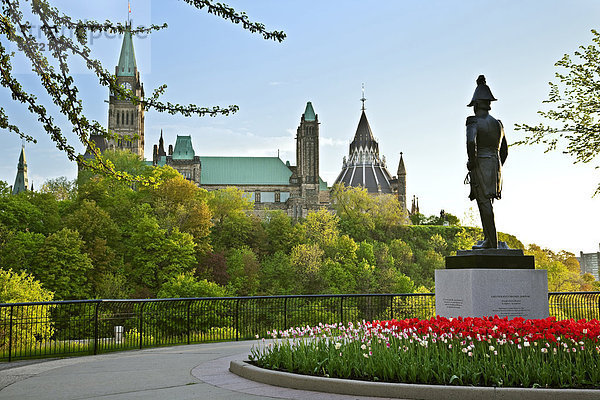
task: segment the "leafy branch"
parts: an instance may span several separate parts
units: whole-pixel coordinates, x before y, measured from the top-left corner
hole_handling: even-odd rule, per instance
[[[592,44],[585,46],[580,46],[578,50],[574,52],[574,59],[567,53],[555,65],[565,71],[555,73],[558,83],[549,82],[550,90],[547,100],[542,103],[555,105],[553,109],[538,112],[544,119],[557,122],[554,126],[542,123],[537,125],[515,124],[515,129],[523,131],[528,135],[514,145],[526,145],[541,144],[546,147],[545,152],[556,150],[559,144],[564,145],[563,153],[571,156],[575,159],[574,163],[588,163],[594,160],[600,153],[600,32],[593,30]],[[600,194],[600,183],[595,191],[594,196]]]
[[[70,72],[71,56],[83,60],[88,68],[98,77],[99,84],[107,87],[117,98],[129,101],[133,104],[141,104],[144,109],[182,115],[186,117],[227,115],[237,112],[239,108],[235,105],[224,107],[201,107],[193,104],[185,105],[159,101],[166,89],[166,85],[159,86],[149,98],[142,98],[117,84],[116,77],[103,67],[100,61],[91,57],[91,51],[87,44],[89,33],[102,32],[120,34],[129,31],[133,34],[142,33],[146,34],[166,28],[167,24],[133,28],[120,23],[74,20],[49,4],[48,0],[3,0],[0,15],[0,84],[11,92],[13,101],[23,103],[42,125],[45,131],[55,143],[58,149],[65,152],[69,160],[78,162],[81,166],[128,181],[135,181],[145,184],[155,184],[148,179],[116,170],[113,164],[104,158],[91,137],[95,136],[112,137],[116,136],[96,121],[88,119],[85,115],[82,101],[79,97],[79,91]],[[8,51],[9,43],[15,44],[20,52],[30,61],[32,71],[39,77],[40,83],[60,113],[68,119],[72,131],[78,139],[94,156],[93,160],[87,160],[77,153],[61,129],[55,122],[52,112],[39,102],[36,96],[26,90],[13,73],[12,60],[15,54]],[[265,39],[281,42],[286,37],[282,31],[268,31],[263,24],[251,21],[244,12],[239,13],[229,6],[209,0],[183,0],[188,4],[230,21],[253,33],[261,34]],[[25,132],[9,118],[3,107],[0,107],[0,128],[17,135],[22,139],[35,143],[35,137]],[[40,32],[44,35],[51,59],[42,53],[42,43],[31,33],[32,23],[24,17],[23,12],[29,2],[31,12],[40,22]],[[75,40],[63,33],[74,32]]]

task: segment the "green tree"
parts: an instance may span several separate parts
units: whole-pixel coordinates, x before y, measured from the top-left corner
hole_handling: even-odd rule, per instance
[[[600,153],[600,75],[600,32],[592,30],[592,43],[586,46],[580,46],[573,56],[566,54],[554,64],[562,70],[555,75],[559,83],[549,83],[550,89],[548,99],[543,102],[554,107],[546,111],[538,111],[538,114],[548,121],[548,124],[541,123],[537,125],[519,124],[515,125],[516,130],[521,130],[527,133],[526,138],[514,144],[542,144],[546,146],[546,152],[556,150],[560,144],[564,148],[563,152],[574,158],[576,163],[588,163],[595,159]],[[600,184],[596,187],[595,196],[600,192]]]
[[[227,272],[230,278],[227,289],[239,296],[255,295],[259,288],[259,277],[260,265],[256,255],[248,246],[231,250],[227,258]]]
[[[339,219],[339,225],[341,230],[358,241],[362,241],[368,238],[375,238],[382,240],[389,235],[391,228],[400,224],[404,224],[408,222],[408,215],[396,198],[392,195],[380,195],[374,196],[369,194],[367,189],[359,187],[349,187],[342,185],[334,185],[331,195],[332,204]]]
[[[21,270],[31,271],[35,268],[37,260],[37,256],[46,239],[43,234],[30,232],[12,231],[6,235],[5,241],[0,248],[0,265],[3,270],[12,269],[16,271],[23,271]]]
[[[209,235],[212,224],[211,219],[211,213],[207,202],[208,192],[198,187],[178,174],[177,176],[166,180],[152,190],[153,208],[161,227],[170,232],[174,229],[188,233],[193,236],[198,254],[204,254],[211,250]]]
[[[228,292],[226,288],[221,286],[216,283],[207,281],[206,279],[199,280],[191,273],[182,273],[171,277],[163,284],[157,295],[158,298],[183,298],[206,297],[224,297],[228,296]]]
[[[155,295],[163,284],[172,276],[185,272],[191,272],[196,268],[195,247],[192,236],[176,229],[169,233],[161,227],[156,219],[152,214],[148,204],[140,207],[134,213],[134,217],[124,232],[125,262],[125,272],[131,283],[136,289],[139,296],[151,297]]]
[[[53,292],[44,288],[40,282],[35,280],[34,276],[24,271],[18,272],[14,272],[10,269],[6,270],[0,268],[0,303],[35,302],[53,301]]]
[[[375,260],[374,245],[365,241],[360,242],[358,249],[356,252],[357,259],[359,262],[364,260],[366,262],[374,266]]]
[[[568,291],[578,291],[586,283],[578,271],[572,271],[563,263],[564,255],[557,254],[548,249],[543,249],[537,245],[532,244],[526,249],[526,254],[535,256],[535,265],[536,269],[546,269],[548,272],[548,290],[561,292]]]
[[[112,162],[103,158],[89,136],[94,135],[113,137],[113,133],[108,131],[98,122],[87,118],[83,111],[83,104],[74,76],[69,70],[72,63],[82,63],[98,77],[99,84],[106,87],[119,98],[137,104],[141,103],[145,110],[153,110],[186,116],[227,115],[238,110],[237,106],[205,108],[192,105],[184,106],[168,102],[164,103],[159,100],[167,85],[160,86],[147,98],[138,98],[133,92],[119,86],[115,78],[98,60],[91,58],[91,50],[88,46],[88,34],[93,32],[122,33],[129,29],[133,33],[149,33],[166,27],[166,24],[132,29],[126,26],[108,21],[102,23],[92,20],[74,20],[51,5],[48,0],[37,0],[31,4],[15,1],[3,1],[0,31],[0,84],[11,92],[12,101],[23,104],[41,124],[44,130],[56,144],[58,149],[65,152],[69,159],[89,168],[125,179],[138,180],[148,183],[154,181],[118,171]],[[250,21],[245,13],[239,13],[227,5],[209,0],[183,0],[193,7],[203,10],[239,25],[244,29],[261,35],[268,40],[282,41],[286,36],[283,32],[269,31],[261,24]],[[14,73],[11,64],[12,56],[8,49],[12,47],[17,48],[30,62],[42,88],[42,98],[48,98],[54,105],[50,109],[38,100],[39,96],[26,90]],[[77,154],[75,147],[55,121],[67,118],[72,131],[80,142],[94,153],[95,158],[89,161]],[[3,107],[0,107],[0,128],[11,132],[28,141],[37,141],[33,136],[22,131],[20,127],[9,118]],[[35,34],[30,26],[39,26]],[[41,51],[47,47],[49,52]]]
[[[114,274],[122,264],[118,254],[122,254],[121,233],[117,225],[112,219],[108,213],[102,209],[93,201],[84,200],[77,204],[75,209],[64,218],[64,226],[72,230],[76,230],[79,234],[84,243],[82,249],[89,257],[94,267],[89,274],[89,282],[92,287],[92,291],[93,295],[99,295],[100,291],[99,286],[107,273]]]
[[[24,271],[18,272],[14,272],[10,269],[6,270],[0,268],[0,303],[34,302],[53,301],[53,293],[41,285],[39,281],[35,280],[33,276]],[[32,324],[14,324],[11,326],[8,313],[2,313],[2,317],[0,317],[0,339],[6,344],[8,340],[9,326],[12,332],[13,347],[26,346],[30,348],[35,344],[37,340],[48,340],[52,335],[53,331],[51,323],[51,307],[45,307],[36,310],[36,317],[40,323]]]
[[[223,223],[228,218],[234,216],[244,214],[248,211],[253,209],[254,203],[246,193],[235,187],[228,187],[228,188],[212,191],[210,193],[208,200],[208,204],[212,213],[215,223]]]
[[[248,195],[239,189],[234,187],[209,192],[208,205],[213,217],[212,221],[213,225],[211,232],[211,238],[214,249],[218,251],[226,251],[232,248],[239,248],[245,246],[253,246],[253,240],[258,232],[260,221],[246,213],[253,209],[253,204]],[[263,232],[259,233],[263,236]]]
[[[338,217],[324,209],[321,209],[316,212],[310,212],[303,223],[307,240],[311,243],[315,243],[324,248],[333,244],[337,239],[339,235],[338,221],[339,221]]]
[[[279,250],[272,255],[267,256],[261,263],[260,276],[259,276],[261,292],[267,295],[286,295],[299,294],[296,273],[291,264],[289,256],[283,251]]]
[[[294,246],[303,242],[304,238],[303,224],[293,224],[292,218],[280,210],[277,210],[269,213],[268,218],[264,222],[264,228],[267,236],[269,252],[273,254],[279,251],[283,251],[285,253],[289,253]]]
[[[322,249],[316,244],[299,244],[293,248],[290,254],[290,262],[295,271],[297,281],[298,281],[298,294],[311,294],[320,293],[324,285],[320,272],[324,253]]]
[[[57,201],[74,200],[76,193],[76,181],[68,180],[64,175],[58,178],[46,180],[42,185],[39,190],[42,194],[43,193],[51,194]]]
[[[41,210],[29,201],[29,197],[26,191],[15,195],[9,195],[0,196],[0,223],[10,230],[27,231],[42,233],[45,231],[43,223],[43,214]]]
[[[119,271],[115,272],[106,272],[98,276],[95,285],[95,293],[98,298],[109,299],[125,299],[130,298],[132,290],[131,285],[128,283],[127,278],[123,272]]]
[[[410,267],[413,263],[413,253],[411,247],[405,242],[400,239],[395,239],[390,242],[389,249],[390,253],[393,258],[394,262],[394,266],[397,270],[401,272],[406,273]]]
[[[34,262],[28,270],[47,288],[54,292],[56,298],[61,300],[74,299],[83,299],[91,297],[91,285],[88,277],[92,268],[91,260],[83,250],[84,244],[77,231],[64,228],[48,236],[39,250]]]

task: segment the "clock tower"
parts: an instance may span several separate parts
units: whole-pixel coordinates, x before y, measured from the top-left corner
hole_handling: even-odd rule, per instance
[[[131,101],[119,99],[114,93],[110,93],[109,100],[108,128],[110,132],[115,137],[108,139],[108,149],[114,150],[117,149],[130,151],[144,158],[144,110],[141,104],[133,104]],[[140,98],[144,98],[144,90],[143,85],[140,80],[140,75],[136,63],[131,30],[131,24],[128,24],[123,39],[119,61],[115,71],[117,82],[122,88],[132,91],[134,95]]]

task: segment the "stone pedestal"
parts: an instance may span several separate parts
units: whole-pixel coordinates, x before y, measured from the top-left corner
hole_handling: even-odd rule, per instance
[[[445,258],[446,269],[462,269],[477,268],[500,269],[535,269],[534,256],[525,256],[523,250],[517,249],[499,248],[497,249],[458,250],[456,256],[450,256]]]
[[[448,269],[435,271],[435,285],[436,315],[444,317],[477,317],[497,315],[501,317],[533,319],[547,318],[549,314],[547,270],[523,269],[497,269],[487,268]]]

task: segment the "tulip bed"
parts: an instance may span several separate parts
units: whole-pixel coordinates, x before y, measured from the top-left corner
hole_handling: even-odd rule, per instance
[[[494,317],[449,319],[438,317],[427,320],[413,319],[325,325],[300,327],[266,334],[269,341],[264,338],[252,348],[249,360],[260,367],[296,373],[336,378],[425,384],[544,388],[600,388],[600,321],[568,320],[558,321],[554,318],[536,320],[512,319]]]

